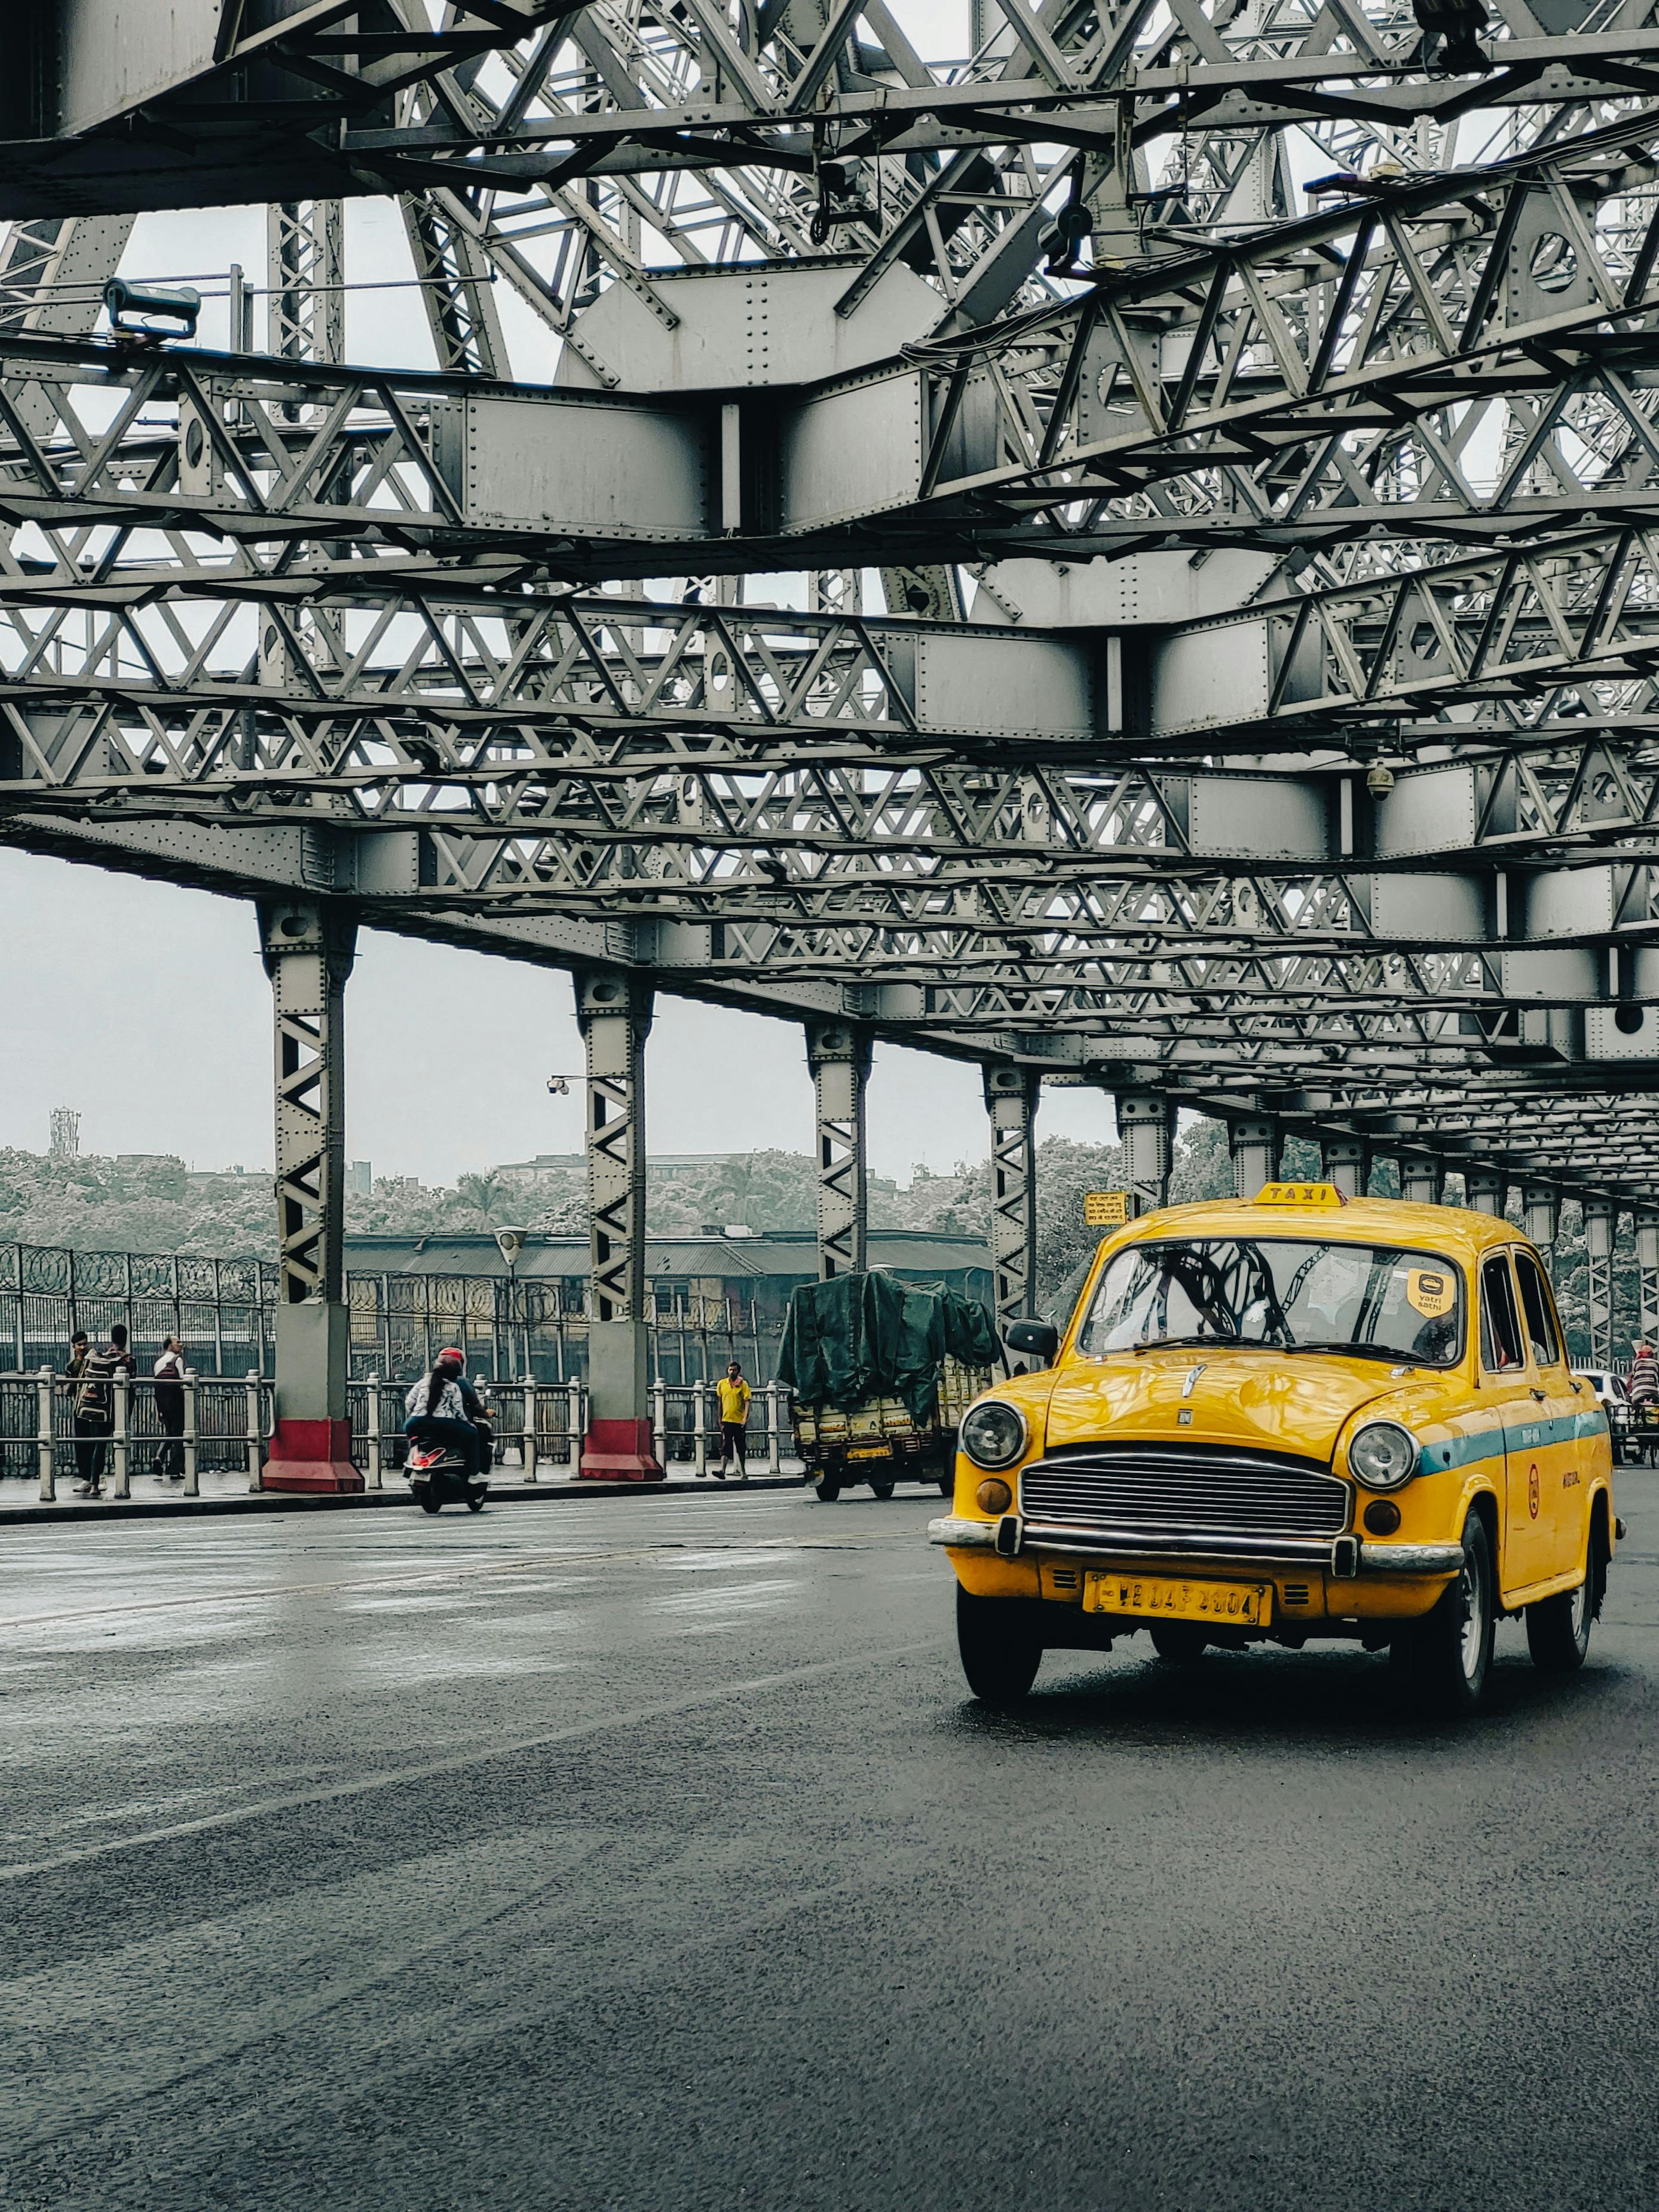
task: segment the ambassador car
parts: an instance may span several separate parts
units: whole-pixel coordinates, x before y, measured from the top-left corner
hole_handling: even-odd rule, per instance
[[[1607,1418],[1589,1382],[1571,1373],[1547,1273],[1537,1250],[1505,1220],[1468,1210],[1342,1196],[1332,1185],[1273,1184],[1252,1201],[1206,1201],[1144,1215],[1103,1242],[1068,1325],[1015,1322],[1009,1347],[1050,1363],[980,1396],[962,1421],[952,1513],[930,1527],[957,1571],[959,1648],[969,1688],[982,1701],[1008,1704],[1030,1692],[1046,1649],[1108,1649],[1145,1629],[1161,1659],[1191,1663],[1208,1648],[1343,1638],[1382,1650],[1442,1707],[1468,1713],[1484,1698],[1498,1618],[1523,1613],[1534,1662],[1562,1672],[1583,1665],[1616,1539]]]

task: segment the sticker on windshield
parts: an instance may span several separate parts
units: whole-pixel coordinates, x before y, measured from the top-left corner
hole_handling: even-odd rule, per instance
[[[1455,1291],[1451,1276],[1443,1270],[1412,1269],[1407,1272],[1406,1290],[1408,1302],[1414,1310],[1429,1318],[1442,1316],[1451,1310],[1455,1302]]]

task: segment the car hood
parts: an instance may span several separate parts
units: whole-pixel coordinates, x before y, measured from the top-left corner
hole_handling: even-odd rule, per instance
[[[1055,1374],[1048,1407],[1046,1449],[1101,1441],[1148,1438],[1213,1443],[1329,1459],[1345,1425],[1362,1408],[1387,1397],[1403,1401],[1392,1410],[1408,1414],[1407,1401],[1422,1396],[1419,1377],[1397,1376],[1386,1365],[1340,1355],[1188,1348],[1067,1364]]]

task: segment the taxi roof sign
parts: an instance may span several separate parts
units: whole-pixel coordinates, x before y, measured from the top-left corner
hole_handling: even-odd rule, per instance
[[[1336,1186],[1328,1182],[1271,1182],[1263,1186],[1254,1201],[1256,1205],[1328,1208],[1344,1206],[1348,1200]]]
[[[1084,1218],[1085,1225],[1103,1227],[1123,1225],[1128,1218],[1128,1194],[1124,1191],[1089,1191],[1084,1195]]]

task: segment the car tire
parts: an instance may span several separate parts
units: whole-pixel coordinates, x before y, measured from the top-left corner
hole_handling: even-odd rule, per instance
[[[840,1483],[826,1476],[821,1476],[817,1481],[815,1486],[817,1498],[823,1503],[834,1503],[840,1498]]]
[[[1524,1615],[1529,1656],[1534,1667],[1546,1673],[1569,1674],[1579,1670],[1587,1656],[1596,1607],[1595,1559],[1593,1551],[1587,1558],[1584,1577],[1577,1589],[1527,1606]]]
[[[1043,1646],[1027,1625],[1024,1605],[1020,1600],[987,1598],[970,1594],[958,1584],[957,1591],[957,1622],[959,1654],[969,1691],[979,1702],[996,1708],[1018,1705],[1030,1693],[1041,1664]]]
[[[1391,1655],[1395,1665],[1401,1665],[1426,1705],[1449,1717],[1463,1717],[1477,1712],[1485,1699],[1490,1677],[1497,1614],[1495,1572],[1486,1526],[1478,1512],[1470,1512],[1462,1532],[1465,1565],[1428,1614],[1394,1638]]]
[[[873,1495],[878,1500],[890,1500],[894,1494],[896,1486],[893,1480],[872,1481],[869,1484]]]
[[[1208,1639],[1200,1627],[1193,1623],[1158,1623],[1151,1628],[1150,1634],[1158,1658],[1165,1663],[1181,1666],[1192,1666],[1202,1657],[1208,1647]]]

